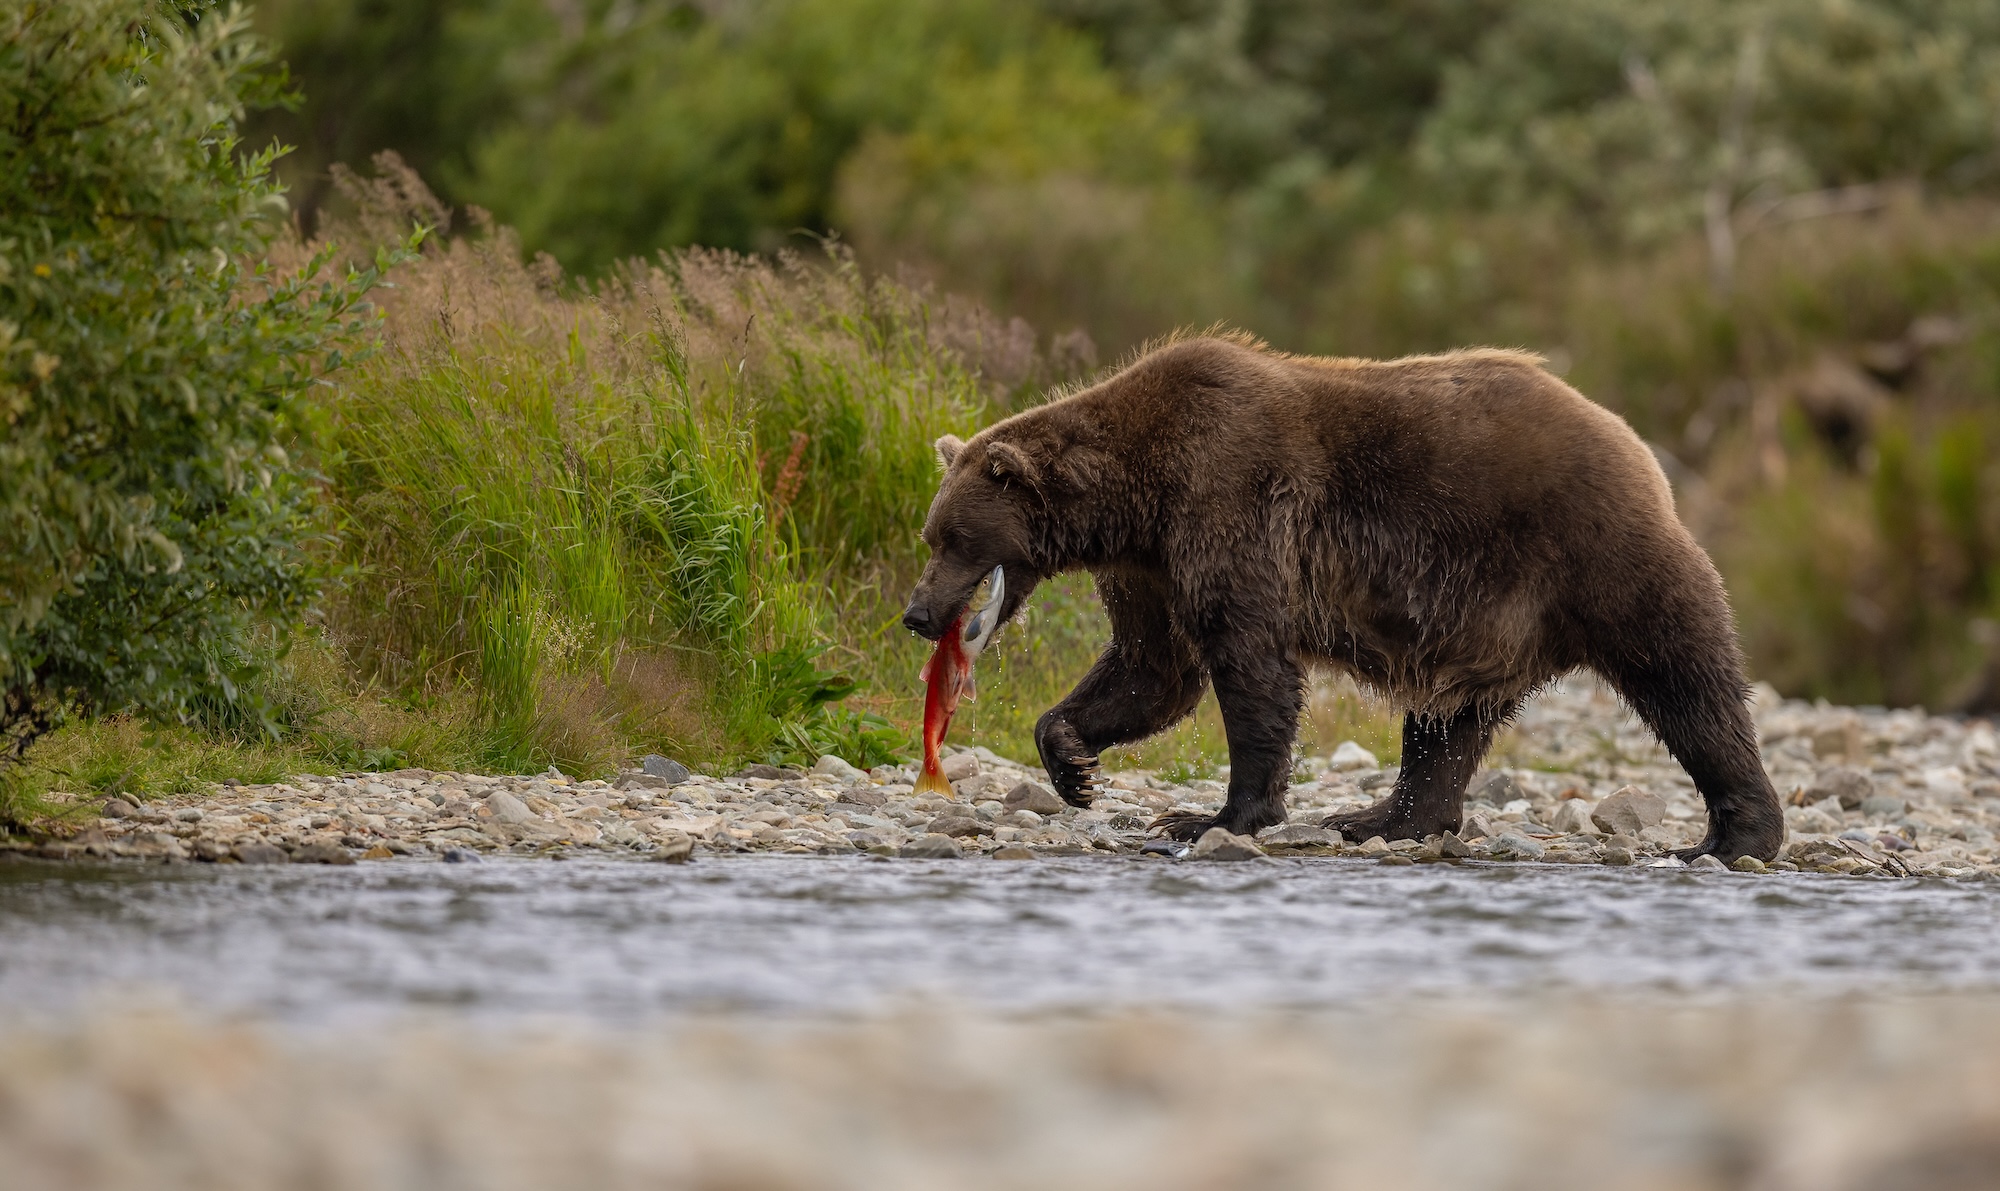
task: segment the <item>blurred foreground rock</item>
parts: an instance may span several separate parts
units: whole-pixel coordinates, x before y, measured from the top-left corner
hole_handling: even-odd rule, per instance
[[[941,1010],[898,1017],[809,1023],[724,1018],[610,1031],[555,1025],[505,1034],[428,1025],[293,1035],[151,1013],[106,1012],[71,1027],[0,1032],[0,1166],[12,1191],[346,1191],[451,1187],[463,1191],[936,1191],[1213,1191],[1220,1188],[1532,1189],[1536,1191],[1972,1191],[2000,1185],[2000,1000],[1989,996],[1864,1003],[1784,1000],[1732,1005],[1542,1000],[1496,1008],[1437,1004],[1228,1020],[1157,1013],[1029,1019]]]

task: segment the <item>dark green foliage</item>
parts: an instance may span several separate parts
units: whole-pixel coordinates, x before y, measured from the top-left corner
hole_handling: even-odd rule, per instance
[[[1116,69],[1166,93],[1200,128],[1201,170],[1224,189],[1241,189],[1273,174],[1389,160],[1401,154],[1437,99],[1447,68],[1465,56],[1511,5],[1504,0],[1405,0],[1399,3],[1332,0],[1043,0],[1056,19],[1093,34]]]
[[[272,98],[274,82],[242,16],[201,5],[129,0],[12,1],[0,9],[0,421],[0,685],[5,691],[4,727],[17,748],[69,706],[183,714],[198,700],[234,705],[255,696],[242,686],[249,655],[237,647],[258,626],[295,620],[315,593],[299,547],[311,528],[311,490],[295,459],[300,393],[339,358],[328,352],[367,321],[357,301],[375,273],[322,277],[324,257],[282,274],[257,261],[285,212],[265,153],[239,154],[235,129],[246,102]]]
[[[1619,236],[1655,241],[1701,219],[1710,188],[1720,187],[1728,209],[1765,206],[1813,190],[1908,177],[1958,189],[2000,181],[2000,131],[1992,120],[2000,88],[2000,8],[1973,0],[1691,0],[1673,5],[1603,0],[1543,0],[1512,5],[1468,59],[1452,68],[1418,146],[1431,185],[1452,200],[1483,206],[1554,204],[1579,212]]]
[[[366,162],[378,151],[393,148],[429,178],[460,179],[470,172],[470,148],[482,135],[514,115],[521,101],[521,75],[536,69],[537,47],[553,43],[560,31],[548,5],[532,0],[269,0],[254,6],[254,17],[264,35],[281,46],[291,74],[312,83],[293,110],[270,109],[250,116],[245,141],[259,146],[275,138],[297,148],[277,166],[308,232],[315,228],[320,207],[333,196],[329,165]]]

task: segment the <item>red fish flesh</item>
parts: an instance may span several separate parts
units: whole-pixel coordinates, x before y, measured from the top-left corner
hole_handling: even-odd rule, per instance
[[[977,590],[965,609],[949,626],[918,676],[926,684],[922,770],[913,790],[917,793],[937,793],[949,798],[954,793],[941,768],[941,747],[960,699],[976,698],[972,661],[992,638],[1004,593],[1004,576],[1001,567],[995,567]]]

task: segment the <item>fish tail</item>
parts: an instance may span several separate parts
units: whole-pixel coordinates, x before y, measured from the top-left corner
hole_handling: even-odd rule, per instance
[[[919,776],[914,785],[913,794],[937,794],[949,798],[955,794],[951,785],[940,772],[926,768]]]

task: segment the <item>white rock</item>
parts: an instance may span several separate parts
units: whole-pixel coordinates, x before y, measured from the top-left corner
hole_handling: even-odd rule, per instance
[[[1330,768],[1343,772],[1365,769],[1374,769],[1379,767],[1378,758],[1371,752],[1352,740],[1341,742],[1329,759]]]
[[[1191,853],[1192,858],[1204,860],[1250,860],[1264,854],[1252,839],[1231,833],[1219,827],[1210,829],[1202,835]]]
[[[520,800],[512,794],[505,791],[496,791],[487,797],[486,802],[493,815],[494,820],[499,822],[520,824],[541,822],[540,817]]]
[[[961,753],[941,759],[941,771],[948,781],[956,782],[978,775],[981,771],[980,760],[972,753]]]
[[[1549,825],[1556,831],[1568,834],[1574,834],[1590,830],[1593,826],[1591,816],[1592,804],[1580,799],[1569,799],[1560,803],[1551,818]]]
[[[867,774],[836,755],[827,754],[820,757],[813,767],[815,773],[832,777],[846,784],[854,784],[868,779]]]
[[[1642,835],[1645,829],[1658,825],[1665,818],[1666,801],[1657,794],[1629,785],[1618,790],[1598,803],[1591,813],[1592,822],[1606,834]]]

